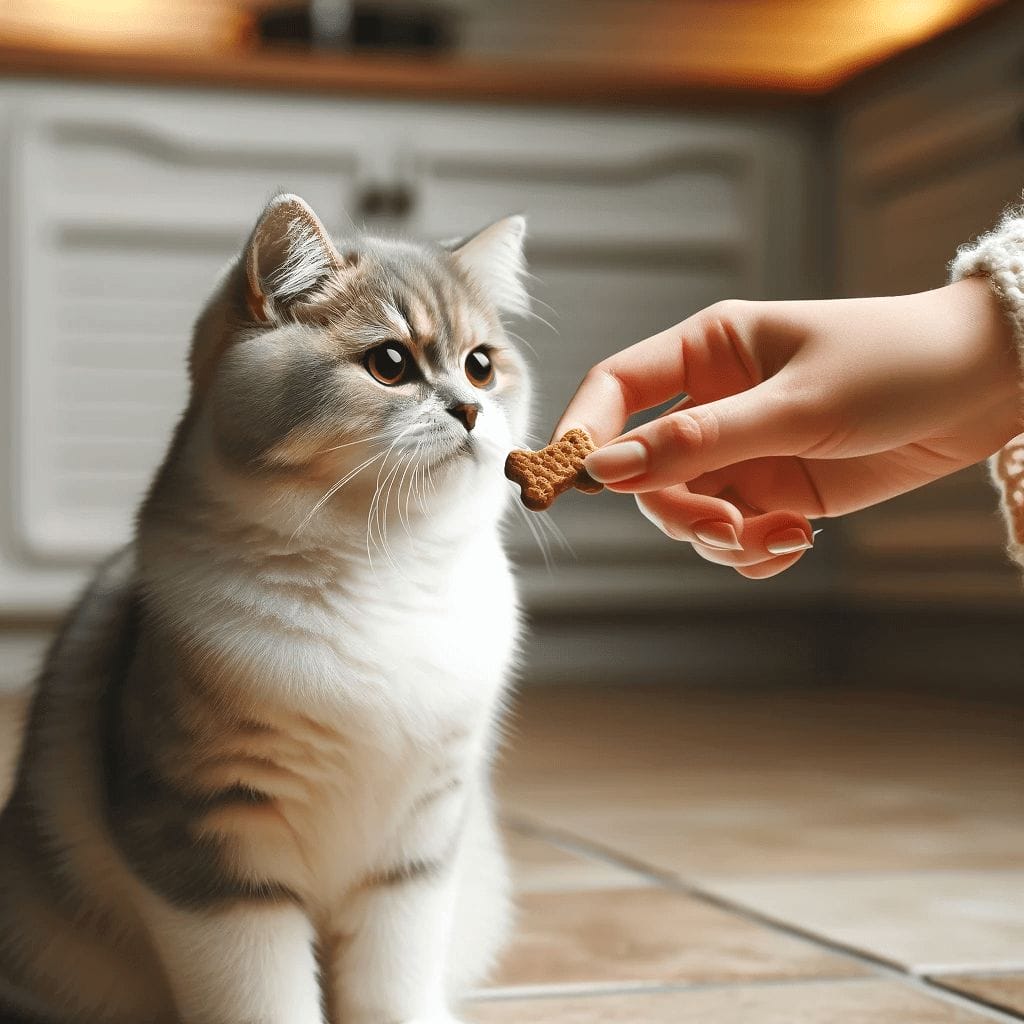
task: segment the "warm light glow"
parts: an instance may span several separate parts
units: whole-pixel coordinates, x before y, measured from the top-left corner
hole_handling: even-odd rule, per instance
[[[6,45],[32,45],[59,48],[63,46],[142,49],[165,48],[180,49],[182,45],[216,47],[236,41],[242,17],[236,5],[206,0],[9,0],[0,16],[0,42]]]
[[[674,0],[643,5],[644,18],[627,18],[628,4],[622,4],[623,20],[616,27],[618,39],[617,58],[640,64],[665,67],[726,84],[732,81],[797,88],[820,89],[833,85],[859,70],[932,37],[1003,1],[999,0]]]
[[[967,19],[986,7],[995,6],[992,0],[870,0],[858,0],[849,4],[849,34],[839,41],[838,52],[821,54],[817,65],[820,72],[841,72],[867,61],[878,60],[877,54],[904,49],[921,42]]]
[[[468,18],[515,30],[492,33],[481,55],[615,68],[616,73],[660,74],[688,84],[773,88],[811,92],[824,91],[856,73],[1006,0],[521,0],[504,4],[452,0]],[[167,51],[186,55],[223,52],[243,40],[255,10],[271,0],[7,0],[0,5],[0,45],[112,53]]]

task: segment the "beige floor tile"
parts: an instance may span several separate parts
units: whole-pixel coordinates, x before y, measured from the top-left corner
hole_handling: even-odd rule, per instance
[[[935,980],[941,984],[955,990],[980,999],[995,1006],[1024,1016],[1024,970],[1017,972],[990,975],[978,974],[957,974],[936,976]]]
[[[667,993],[643,993],[552,999],[507,1000],[472,1004],[464,1015],[476,1024],[665,1024],[982,1024],[984,1016],[885,980],[884,981],[826,982],[757,986],[736,986]]]
[[[536,836],[506,829],[506,847],[512,863],[513,876],[516,889],[522,892],[600,888],[651,884],[641,874],[619,868],[605,861],[581,856]]]
[[[720,910],[690,896],[664,889],[637,889],[525,894],[519,898],[520,915],[512,944],[492,982],[495,987],[534,985],[567,985],[589,983],[670,982],[712,982],[768,979],[857,976],[865,970],[855,961]]]
[[[1024,965],[1024,872],[992,872],[943,872],[751,880],[708,881],[706,886],[737,903],[817,935],[923,973],[940,970],[1011,969]]]
[[[514,743],[503,768],[502,789],[510,813],[568,831],[656,867],[686,876],[913,869],[1024,869],[1024,715],[974,701],[874,693],[801,695],[770,693],[710,694],[636,687],[615,691],[527,690],[521,697]]]

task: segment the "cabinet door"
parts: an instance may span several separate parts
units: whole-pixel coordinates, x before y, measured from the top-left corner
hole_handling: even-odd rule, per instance
[[[133,511],[163,451],[186,396],[185,360],[192,322],[226,261],[237,252],[261,206],[283,185],[306,196],[333,226],[339,226],[359,169],[353,131],[339,131],[336,116],[314,104],[299,131],[288,111],[269,101],[213,100],[209,97],[45,90],[26,94],[16,111],[12,192],[15,314],[12,336],[14,383],[16,541],[29,560],[61,567],[87,563],[129,536]]]
[[[1024,74],[1020,83],[998,87],[984,96],[921,113],[918,122],[903,129],[893,145],[863,153],[847,179],[844,209],[846,232],[844,290],[851,294],[889,294],[924,290],[944,284],[947,263],[959,246],[993,225],[1003,210],[1020,199],[1024,184]]]
[[[849,98],[838,123],[840,293],[851,295],[908,293],[941,286],[957,247],[992,227],[1004,209],[1021,199],[1024,175],[1024,10],[1007,8],[1002,23],[895,68]],[[846,520],[849,567],[843,577],[843,588],[868,602],[891,598],[974,607],[982,601],[1018,604],[1018,583],[1002,552],[1003,528],[995,511],[996,499],[983,466],[977,466]]]

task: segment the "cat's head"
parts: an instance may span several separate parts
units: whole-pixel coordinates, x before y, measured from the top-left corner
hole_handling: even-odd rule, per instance
[[[308,204],[293,194],[274,197],[259,219],[239,260],[229,269],[197,324],[190,365],[194,405],[200,408],[212,451],[228,472],[288,494],[299,514],[329,494],[321,508],[360,510],[389,487],[389,500],[409,507],[442,507],[446,496],[472,513],[475,506],[499,507],[507,490],[501,471],[506,452],[523,441],[530,395],[525,365],[503,329],[500,314],[525,312],[529,301],[522,283],[524,220],[509,216],[461,242],[430,245],[365,237],[336,245]]]

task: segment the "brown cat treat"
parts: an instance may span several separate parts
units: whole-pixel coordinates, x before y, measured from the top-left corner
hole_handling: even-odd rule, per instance
[[[520,485],[522,504],[532,511],[543,511],[550,507],[558,496],[573,487],[587,493],[598,493],[604,486],[588,475],[583,467],[583,461],[596,447],[586,430],[576,428],[568,431],[558,440],[538,451],[513,451],[507,456],[504,473],[508,479]]]

